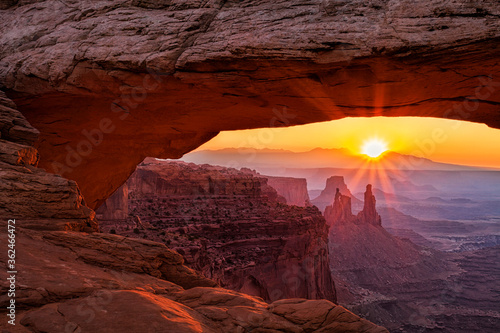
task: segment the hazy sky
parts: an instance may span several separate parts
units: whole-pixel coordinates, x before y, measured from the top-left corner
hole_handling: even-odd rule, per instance
[[[283,128],[272,128],[223,132],[196,150],[246,147],[259,148],[283,149],[295,151],[306,151],[317,147],[328,148],[347,148],[356,153],[360,153],[364,142],[372,138],[377,138],[386,142],[390,150],[406,154],[410,154],[431,159],[435,161],[458,164],[494,167],[500,168],[500,130],[490,128],[483,124],[478,124],[460,121],[430,118],[404,117],[395,118],[381,117],[373,118],[347,118],[340,120]]]

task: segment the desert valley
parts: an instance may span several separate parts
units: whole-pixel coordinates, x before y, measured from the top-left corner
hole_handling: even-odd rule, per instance
[[[411,170],[414,183],[389,177],[392,194],[379,189],[389,186],[370,176],[369,172],[359,178],[359,184],[365,184],[365,190],[354,195],[346,184],[343,174],[350,178],[361,169],[314,169],[274,168],[289,176],[268,176],[247,168],[238,169],[202,164],[146,159],[131,177],[96,213],[104,232],[162,242],[184,256],[187,265],[218,282],[223,287],[261,297],[265,300],[299,297],[337,301],[355,313],[395,332],[469,332],[479,329],[484,332],[494,332],[500,320],[496,301],[500,294],[498,287],[500,240],[500,197],[495,197],[488,190],[500,185],[500,171],[457,170],[460,166],[447,166],[451,170],[421,171],[426,174],[415,178],[416,170]],[[312,184],[329,174],[322,191],[308,188],[309,180]],[[223,163],[217,159],[219,152],[202,152],[204,158]],[[424,212],[417,218],[408,214],[413,212]],[[459,172],[463,185],[455,183]],[[289,175],[300,174],[308,178],[294,178]],[[196,158],[197,153],[187,155],[184,159]],[[392,171],[404,178],[405,172]],[[268,163],[262,170],[273,170]],[[464,198],[449,198],[458,193]],[[274,161],[287,160],[273,156]],[[469,184],[474,181],[476,185],[471,190]],[[367,180],[382,187],[376,188]]]

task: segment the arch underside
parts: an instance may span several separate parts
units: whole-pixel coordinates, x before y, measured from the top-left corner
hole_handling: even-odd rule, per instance
[[[90,6],[88,15],[73,16],[85,8],[63,6],[63,2],[49,1],[15,6],[0,13],[6,35],[0,38],[0,84],[32,125],[41,132],[37,147],[41,156],[39,167],[77,181],[89,206],[95,209],[123,183],[145,157],[178,158],[212,138],[220,131],[263,127],[286,126],[338,119],[346,117],[403,116],[437,117],[482,123],[500,129],[500,59],[498,5],[494,2],[474,6],[464,0],[462,5],[437,12],[438,2],[419,1],[407,7],[385,5],[360,7],[346,3],[295,1],[295,7],[288,2],[243,4],[215,1],[205,3],[156,5],[143,2],[116,2],[115,7],[89,2],[77,6]],[[52,27],[33,14],[32,7],[48,15],[57,6],[60,19]],[[34,37],[29,29],[17,30],[10,20],[45,32]],[[127,20],[119,19],[126,14]]]

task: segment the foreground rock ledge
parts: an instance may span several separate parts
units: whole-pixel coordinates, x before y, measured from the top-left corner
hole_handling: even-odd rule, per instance
[[[177,158],[208,140],[221,130],[294,125],[353,116],[419,116],[449,118],[483,123],[499,129],[500,82],[499,75],[500,2],[496,1],[377,1],[218,1],[71,1],[41,1],[4,1],[0,13],[0,84],[15,101],[31,123],[41,132],[38,148],[42,156],[40,166],[78,182],[89,207],[96,208],[127,179],[139,162],[146,156]]]
[[[18,288],[16,292],[17,324],[14,328],[3,319],[0,323],[0,328],[13,332],[72,332],[78,328],[83,332],[147,332],[346,332],[388,332],[385,329],[358,317],[342,307],[325,300],[288,299],[268,304],[258,298],[216,287],[214,282],[202,277],[182,264],[182,257],[159,243],[110,235],[55,231],[45,232],[22,229],[17,234],[18,259]],[[6,295],[9,288],[6,271],[0,271],[0,307],[5,309],[9,300]],[[0,255],[0,263],[6,266],[7,258],[3,251]],[[2,244],[7,243],[7,234],[0,234]]]

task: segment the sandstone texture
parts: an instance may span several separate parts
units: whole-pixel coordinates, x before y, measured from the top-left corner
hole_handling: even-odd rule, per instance
[[[369,184],[366,186],[366,190],[364,194],[364,203],[363,210],[358,213],[357,217],[361,224],[371,224],[376,226],[380,226],[382,225],[380,216],[376,210],[376,201],[375,197],[372,192],[372,186],[373,185]]]
[[[0,91],[0,214],[4,220],[22,217],[21,226],[28,228],[50,230],[73,230],[88,231],[97,230],[97,224],[94,218],[95,214],[91,209],[87,207],[78,186],[75,182],[47,172],[37,167],[39,160],[39,153],[33,146],[38,138],[39,132],[31,126],[21,113],[16,109],[16,105]]]
[[[495,0],[480,1],[404,0],[378,1],[297,0],[289,1],[137,1],[125,0],[93,1],[54,0],[38,1],[2,1],[0,17],[0,86],[13,98],[25,116],[41,133],[37,146],[42,156],[39,166],[78,182],[90,208],[97,207],[122,184],[146,156],[177,158],[211,138],[221,130],[284,126],[356,116],[425,116],[480,122],[499,129],[498,109],[500,101],[499,70],[500,4]]]
[[[289,298],[327,299],[335,302],[335,288],[328,265],[328,228],[322,214],[314,207],[302,207],[286,205],[284,199],[269,185],[266,177],[247,170],[240,171],[230,168],[146,159],[127,181],[128,195],[124,198],[124,191],[118,191],[97,211],[103,231],[149,239],[165,243],[183,255],[187,264],[226,288],[261,297],[267,301]],[[130,212],[126,219],[104,219],[112,214],[113,209]],[[126,202],[126,206],[116,207],[115,202]],[[300,180],[291,184],[305,184]]]
[[[337,223],[354,223],[355,217],[352,213],[351,197],[346,195],[341,194],[340,190],[338,188],[332,205],[327,206],[325,209],[324,215],[327,222],[330,225]]]
[[[364,194],[364,199],[365,197],[363,208],[357,215],[352,215],[351,200],[351,196],[342,194],[339,188],[337,188],[333,203],[325,208],[324,216],[329,226],[339,224],[350,225],[354,224],[365,225],[372,225],[380,228],[382,224],[380,216],[376,210],[376,199],[372,192],[372,185],[368,184],[366,187],[366,191]],[[350,191],[349,190],[344,189],[344,191]]]
[[[122,220],[128,218],[128,194],[129,192],[128,187],[128,183],[125,183],[117,189],[102,205],[99,209],[101,213],[100,218],[106,220]]]
[[[388,332],[385,329],[360,318],[342,307],[325,300],[308,300],[302,299],[284,300],[270,304],[265,303],[262,299],[219,288],[213,288],[215,282],[205,278],[183,265],[183,257],[159,243],[114,235],[94,234],[66,231],[38,231],[26,229],[18,229],[16,241],[19,251],[17,257],[16,326],[7,324],[5,310],[8,303],[7,292],[10,286],[5,269],[0,272],[0,301],[2,318],[0,328],[6,332],[154,332],[324,332]],[[4,266],[7,262],[6,250],[0,254],[0,263]],[[0,233],[1,244],[7,243],[7,233]]]

